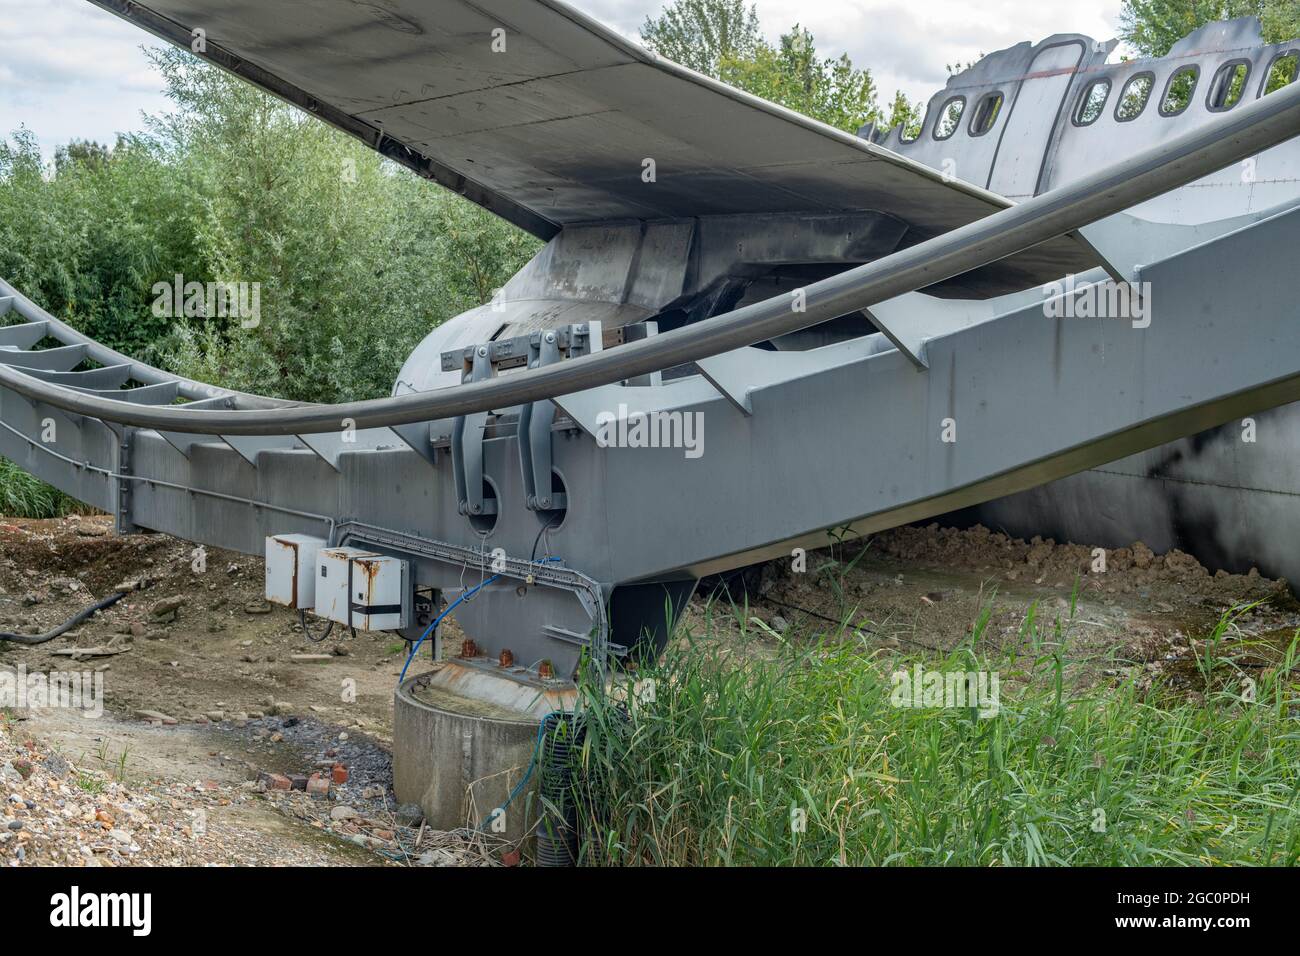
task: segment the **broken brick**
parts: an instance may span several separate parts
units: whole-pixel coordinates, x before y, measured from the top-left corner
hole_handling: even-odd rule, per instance
[[[328,796],[330,789],[330,783],[329,779],[318,773],[314,773],[309,777],[306,787],[306,792],[316,799],[323,799]]]

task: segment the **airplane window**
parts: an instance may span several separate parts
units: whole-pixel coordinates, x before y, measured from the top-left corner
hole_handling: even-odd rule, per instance
[[[1173,73],[1166,87],[1165,94],[1160,104],[1159,111],[1162,116],[1174,116],[1180,114],[1190,105],[1199,77],[1199,66],[1184,66]]]
[[[965,97],[958,96],[951,99],[942,108],[934,130],[934,139],[943,140],[951,137],[958,127],[965,105]]]
[[[922,110],[914,118],[910,117],[901,124],[900,135],[901,142],[906,143],[910,143],[916,141],[919,137],[925,121],[925,114]]]
[[[1300,54],[1296,51],[1291,51],[1274,58],[1265,76],[1261,95],[1266,95],[1284,87],[1296,79],[1298,65],[1300,65]]]
[[[996,92],[985,95],[978,103],[975,109],[971,120],[969,132],[975,136],[983,135],[991,129],[997,120],[1004,98],[1002,92]]]
[[[1074,119],[1076,125],[1083,126],[1090,125],[1098,119],[1103,110],[1111,89],[1111,82],[1107,79],[1099,79],[1092,82],[1081,95]]]
[[[1118,121],[1130,121],[1137,118],[1143,111],[1148,101],[1154,82],[1154,74],[1147,72],[1132,77],[1125,86],[1118,100],[1115,115]]]
[[[1212,111],[1226,111],[1235,106],[1242,98],[1250,71],[1250,62],[1242,60],[1225,64],[1217,71],[1211,84],[1207,100],[1207,108]]]

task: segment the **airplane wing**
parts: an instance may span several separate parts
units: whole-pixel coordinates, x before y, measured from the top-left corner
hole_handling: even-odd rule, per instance
[[[90,0],[166,40],[199,52],[207,59],[298,106],[543,239],[570,223],[634,219],[657,220],[716,215],[880,210],[908,223],[908,245],[1003,209],[1007,201],[981,188],[953,180],[874,144],[707,78],[653,54],[557,0]],[[1099,265],[1095,253],[1064,237],[1000,263],[1001,281],[1020,288]],[[654,182],[642,177],[647,159],[654,161]]]

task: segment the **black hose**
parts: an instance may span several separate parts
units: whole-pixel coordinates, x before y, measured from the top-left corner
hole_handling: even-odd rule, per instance
[[[544,534],[554,525],[563,518],[563,513],[552,516],[539,531],[535,539],[530,557],[530,561],[535,563],[538,544],[540,543]],[[548,549],[549,547],[549,538],[548,540]]]
[[[334,623],[331,619],[319,636],[314,636],[311,631],[308,624],[305,610],[299,609],[299,620],[301,628],[306,638],[313,643],[318,643],[322,642],[328,638],[333,630]]]
[[[55,639],[71,630],[96,613],[120,601],[129,592],[117,592],[85,608],[56,628],[43,634],[35,635],[27,635],[5,632],[0,632],[0,641],[7,641],[30,646],[43,644]]]
[[[536,835],[536,859],[538,867],[569,867],[575,865],[579,855],[578,819],[574,790],[576,774],[576,753],[581,748],[585,731],[581,718],[569,712],[552,712],[541,721],[541,748],[537,757],[540,774],[539,789],[541,809]]]

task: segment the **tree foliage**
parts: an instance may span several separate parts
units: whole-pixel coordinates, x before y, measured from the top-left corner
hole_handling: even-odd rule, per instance
[[[1120,37],[1144,56],[1155,57],[1167,55],[1174,44],[1192,31],[1210,22],[1252,15],[1260,17],[1266,42],[1277,43],[1300,36],[1300,4],[1295,0],[1124,0],[1120,15]]]
[[[32,132],[20,130],[0,146],[0,274],[56,315],[100,341],[183,374],[238,389],[308,401],[341,401],[387,394],[403,361],[417,342],[444,319],[486,301],[537,249],[536,241],[453,194],[418,178],[346,136],[181,51],[170,49],[151,54],[175,110],[149,119],[143,133],[121,138],[113,148],[77,142],[57,151],[52,169],[44,166]],[[261,321],[249,329],[239,316],[159,316],[154,314],[155,283],[171,283],[178,274],[186,281],[258,283]]]
[[[846,53],[837,58],[819,58],[812,33],[797,25],[781,37],[776,46],[760,40],[750,57],[726,56],[719,65],[719,77],[725,82],[846,131],[854,132],[865,123],[881,120],[876,88],[869,71],[855,68]]]
[[[869,121],[888,127],[902,121],[915,122],[919,111],[898,92],[887,115],[880,108],[877,88],[869,70],[856,68],[848,56],[823,57],[818,54],[813,33],[796,24],[772,45],[763,35],[753,6],[746,7],[741,0],[675,0],[657,17],[648,17],[641,30],[642,41],[660,54],[731,85],[854,134]]]
[[[703,74],[718,78],[723,60],[752,58],[763,40],[755,7],[745,5],[743,0],[675,0],[657,17],[647,17],[640,31],[643,42],[656,53]]]

